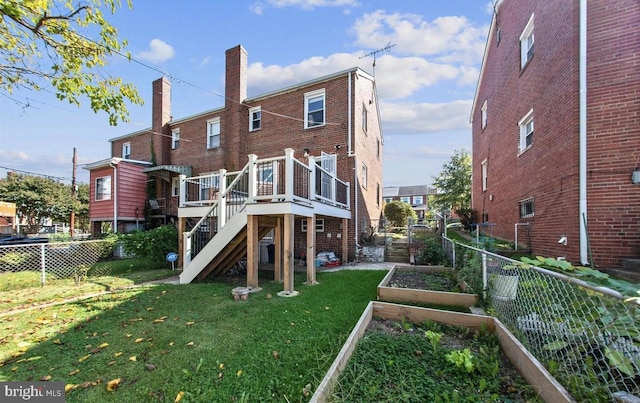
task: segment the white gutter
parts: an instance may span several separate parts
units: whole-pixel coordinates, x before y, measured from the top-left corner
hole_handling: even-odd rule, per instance
[[[587,107],[587,4],[587,0],[580,0],[579,25],[579,211],[580,239],[580,256],[581,264],[585,265],[589,264],[588,253],[587,215]]]
[[[117,233],[118,224],[117,207],[117,165],[109,164],[109,165],[113,170],[114,175],[113,188],[114,213],[113,222],[113,233]]]
[[[348,155],[352,155],[352,138],[351,140],[352,132],[351,124],[352,116],[352,105],[351,92],[352,78],[352,74],[353,73],[349,72],[348,77],[348,131]]]

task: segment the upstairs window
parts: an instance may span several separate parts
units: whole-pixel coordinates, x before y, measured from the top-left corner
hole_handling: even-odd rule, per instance
[[[520,37],[521,61],[521,70],[530,61],[533,56],[534,52],[534,15],[532,14],[529,20]]]
[[[488,108],[487,100],[485,100],[481,109],[481,129],[484,129],[487,125],[487,106]]]
[[[391,203],[393,200],[393,198],[391,197],[386,197],[383,199],[384,203]]]
[[[368,122],[368,112],[365,104],[363,104],[362,115],[362,128],[365,133],[367,132]]]
[[[367,165],[363,163],[362,166],[362,186],[365,188],[367,188],[368,176],[368,169]]]
[[[532,146],[533,141],[534,129],[533,108],[522,118],[518,124],[519,128],[519,152],[521,153],[525,151]]]
[[[95,201],[107,200],[111,200],[111,176],[101,177],[96,179],[95,184]]]
[[[519,202],[520,218],[530,218],[534,217],[534,200],[535,199],[531,198],[529,199],[523,200]]]
[[[402,196],[401,198],[400,196],[400,201],[404,202],[405,203],[410,204],[410,197],[408,196]]]
[[[249,131],[255,131],[261,129],[261,107],[255,107],[249,109],[249,114],[250,118],[249,125]]]
[[[207,149],[216,148],[220,146],[220,118],[216,118],[207,121]]]
[[[131,154],[131,145],[129,142],[122,144],[122,158],[125,159],[129,159]]]
[[[179,145],[180,139],[180,130],[178,129],[173,129],[172,132],[172,149],[177,149]]]
[[[304,95],[305,102],[304,109],[304,127],[307,128],[324,125],[325,123],[325,89],[311,92]]]
[[[424,197],[422,196],[413,196],[413,204],[414,206],[423,205],[424,203]]]
[[[482,191],[486,191],[487,190],[488,176],[488,168],[487,161],[486,159],[481,163],[482,171]]]
[[[376,154],[378,159],[380,159],[381,153],[381,143],[380,139],[377,139],[376,150]]]

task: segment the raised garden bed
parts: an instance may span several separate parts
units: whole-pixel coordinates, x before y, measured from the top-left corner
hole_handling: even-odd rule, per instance
[[[377,287],[377,299],[390,302],[415,303],[427,305],[472,307],[478,304],[478,295],[463,292],[464,285],[455,284],[449,275],[454,270],[441,266],[396,266],[390,270]]]
[[[447,325],[460,326],[473,330],[481,330],[491,332],[497,336],[501,351],[527,382],[535,390],[534,394],[546,402],[570,402],[574,401],[568,393],[526,349],[506,328],[498,319],[488,316],[461,313],[373,301],[367,307],[332,365],[312,397],[310,402],[325,402],[332,401],[333,390],[338,380],[362,336],[370,326],[373,318],[398,321],[403,325],[407,323],[416,324],[422,324],[428,321],[432,321]],[[411,388],[410,384],[402,387]],[[469,396],[458,396],[463,399]]]

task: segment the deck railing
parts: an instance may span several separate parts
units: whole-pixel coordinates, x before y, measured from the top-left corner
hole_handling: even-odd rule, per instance
[[[225,224],[228,220],[245,207],[246,203],[267,202],[293,202],[310,205],[315,201],[346,209],[350,208],[349,192],[350,184],[339,179],[332,173],[320,167],[313,157],[309,157],[308,165],[294,158],[294,149],[285,149],[285,156],[260,159],[254,154],[249,155],[249,162],[241,171],[229,173],[223,170],[213,174],[193,177],[180,176],[180,207],[210,206],[206,213],[190,231],[184,233],[184,267],[187,267],[190,262]]]

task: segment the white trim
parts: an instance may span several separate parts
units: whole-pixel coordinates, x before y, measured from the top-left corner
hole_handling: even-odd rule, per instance
[[[106,201],[112,199],[112,175],[107,175],[105,176],[97,177],[94,181],[94,201]],[[102,191],[103,196],[98,200],[98,180],[104,180],[108,178],[108,189],[104,184],[104,182],[100,188]],[[108,190],[108,195],[104,195],[105,190]]]
[[[482,179],[481,183],[482,187],[482,191],[486,191],[487,190],[488,176],[488,161],[489,160],[485,159],[481,162],[481,171]]]
[[[176,128],[171,130],[171,149],[174,150],[178,148],[179,147],[180,135],[180,128]]]
[[[519,38],[520,44],[520,49],[521,69],[530,61],[533,56],[532,50],[534,47],[535,42],[534,33],[534,12],[532,14]],[[529,44],[529,39],[531,40]]]
[[[212,119],[208,119],[206,122],[206,145],[207,149],[219,148],[220,146],[221,127],[220,116]],[[213,135],[211,129],[217,123],[218,132]],[[217,136],[217,145],[211,145],[211,139]]]
[[[316,228],[316,232],[324,232],[324,219],[316,219],[315,228]],[[308,219],[305,218],[301,219],[301,232],[307,232],[307,220]]]
[[[319,127],[326,125],[327,119],[327,111],[326,92],[324,88],[310,92],[304,94],[304,129]],[[309,115],[309,105],[310,101],[317,98],[322,98],[322,122],[318,123],[314,122],[310,126]]]
[[[249,109],[249,132],[257,131],[261,129],[262,127],[262,121],[261,106],[257,106]],[[255,119],[253,117],[254,113],[258,113],[259,114],[259,118]],[[254,128],[253,122],[258,122],[258,127]]]
[[[481,111],[481,129],[482,129],[486,128],[487,124],[487,118],[488,118],[487,114],[488,110],[487,111],[488,105],[488,100],[485,100],[482,106]]]
[[[533,138],[530,144],[526,145],[526,139],[529,135],[529,134],[533,135],[534,131],[534,123],[533,108],[518,122],[519,136],[518,149],[520,154],[532,147],[533,143]],[[527,127],[531,122],[532,126],[529,132]]]
[[[131,154],[131,144],[130,142],[126,142],[122,144],[122,158],[125,159],[129,159],[129,158]]]

